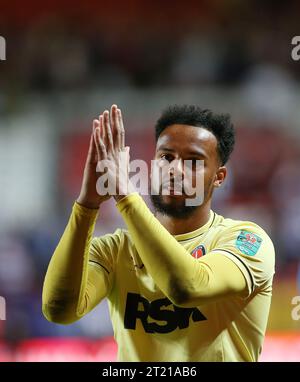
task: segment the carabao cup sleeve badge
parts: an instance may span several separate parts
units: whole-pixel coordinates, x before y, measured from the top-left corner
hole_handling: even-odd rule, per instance
[[[236,246],[239,250],[240,252],[249,256],[255,256],[258,251],[260,247],[262,242],[262,238],[261,238],[257,235],[249,231],[243,230],[242,229],[236,240]]]

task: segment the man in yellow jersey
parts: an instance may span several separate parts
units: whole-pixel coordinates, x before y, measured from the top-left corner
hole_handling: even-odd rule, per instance
[[[48,320],[56,323],[69,324],[81,318],[107,297],[120,361],[257,361],[261,352],[270,307],[274,269],[274,250],[272,242],[264,230],[253,222],[232,220],[221,216],[211,210],[211,201],[214,189],[221,186],[225,179],[227,171],[225,165],[234,147],[234,131],[229,116],[216,114],[193,106],[174,106],[166,109],[156,124],[156,160],[171,163],[176,162],[176,179],[174,169],[170,169],[170,181],[167,186],[162,182],[159,195],[150,195],[156,212],[154,216],[139,194],[133,190],[127,179],[129,151],[124,142],[124,128],[120,109],[114,104],[110,111],[106,111],[94,122],[80,195],[74,203],[70,219],[50,262],[45,279],[43,291],[43,313]],[[127,229],[117,229],[114,233],[92,238],[97,216],[101,221],[101,204],[112,195],[98,195],[97,180],[105,173],[96,171],[97,162],[108,161],[106,173],[109,181],[118,165],[120,155],[126,153],[126,170],[120,171],[115,194],[116,207],[127,225]],[[187,206],[186,201],[193,196],[175,192],[178,173],[184,178],[186,174],[182,164],[184,160],[203,161],[204,196],[201,205]],[[195,181],[197,167],[192,166],[191,182]],[[167,188],[169,194],[162,192]]]

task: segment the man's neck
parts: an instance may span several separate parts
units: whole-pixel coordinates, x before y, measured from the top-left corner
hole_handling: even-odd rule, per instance
[[[158,211],[155,215],[161,224],[173,235],[184,234],[195,230],[201,227],[207,223],[210,217],[211,202],[209,202],[201,206],[191,215],[187,217],[183,218],[177,218],[165,215]]]

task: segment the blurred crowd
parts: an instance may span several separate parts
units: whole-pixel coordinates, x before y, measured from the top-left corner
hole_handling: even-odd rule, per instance
[[[212,87],[225,93],[229,89],[238,89],[248,106],[250,116],[235,121],[237,129],[237,145],[229,165],[229,176],[225,188],[217,192],[213,207],[218,213],[234,218],[253,220],[265,228],[272,238],[276,247],[278,277],[296,277],[300,255],[300,180],[299,176],[300,156],[300,128],[291,130],[289,124],[289,105],[295,101],[293,95],[299,87],[300,65],[292,61],[290,55],[292,36],[299,34],[298,21],[300,3],[290,2],[253,1],[246,4],[241,1],[190,2],[183,11],[179,1],[168,1],[156,6],[147,2],[118,2],[113,5],[92,2],[93,12],[87,12],[86,6],[75,4],[72,9],[62,0],[61,15],[57,15],[49,1],[45,3],[49,9],[39,17],[31,9],[0,13],[1,33],[7,39],[7,62],[0,62],[0,132],[10,128],[2,122],[8,117],[12,118],[19,113],[29,94],[42,94],[45,100],[63,92],[68,99],[68,91],[80,95],[89,90],[129,89],[146,92],[150,89],[175,88],[182,93],[190,88]],[[49,194],[55,209],[33,223],[19,225],[17,210],[8,230],[4,227],[5,205],[2,213],[0,235],[0,294],[7,299],[7,318],[2,336],[12,342],[32,337],[68,335],[98,337],[110,335],[112,331],[105,301],[83,320],[68,327],[50,324],[41,316],[41,297],[42,283],[48,263],[67,221],[71,206],[79,190],[88,139],[85,123],[72,132],[64,121],[54,134],[56,160],[45,176],[53,183]],[[153,121],[147,120],[142,128],[130,129],[126,138],[134,157],[150,161],[155,151]],[[113,204],[109,202],[104,207],[95,234],[111,232],[123,223]],[[22,185],[10,184],[10,194],[19,190],[22,199]],[[30,147],[38,152],[39,148],[33,138]],[[141,121],[135,121],[137,127]]]
[[[3,4],[0,13],[1,32],[7,39],[7,64],[1,66],[0,79],[0,87],[11,93],[32,90],[48,92],[59,89],[86,88],[101,86],[123,86],[146,87],[174,85],[179,86],[213,84],[234,86],[256,75],[264,75],[278,71],[299,80],[299,69],[290,58],[291,40],[293,36],[299,34],[298,27],[299,2],[293,1],[283,2],[265,1],[199,1],[191,0],[184,6],[181,1],[167,1],[155,4],[151,2],[134,0],[126,2],[118,0],[111,4],[94,1],[86,3],[75,1],[72,8],[67,0],[63,0],[59,8],[46,1],[42,7],[28,2],[26,9],[12,8],[9,12]]]

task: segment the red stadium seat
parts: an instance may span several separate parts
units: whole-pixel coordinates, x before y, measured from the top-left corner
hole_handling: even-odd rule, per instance
[[[8,345],[1,341],[0,342],[0,362],[12,362],[13,360],[13,354],[11,349]]]
[[[90,349],[90,343],[86,340],[82,339],[68,338],[61,339],[59,338],[42,339],[27,340],[20,343],[16,349],[15,356],[15,360],[18,362],[87,362],[92,361]]]
[[[117,345],[113,337],[108,337],[103,339],[102,339],[93,343],[92,343],[91,347],[93,359],[96,362],[115,362],[117,359]]]

